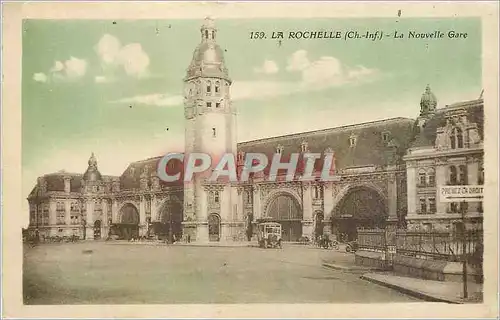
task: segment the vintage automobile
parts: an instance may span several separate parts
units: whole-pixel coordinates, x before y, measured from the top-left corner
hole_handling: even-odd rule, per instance
[[[264,248],[282,248],[282,241],[281,237],[282,233],[282,229],[281,224],[271,221],[261,221],[263,222],[258,222],[257,227],[257,236],[259,247]]]

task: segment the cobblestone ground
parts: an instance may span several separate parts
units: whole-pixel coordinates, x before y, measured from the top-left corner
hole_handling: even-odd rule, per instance
[[[264,249],[248,247],[224,248],[113,244],[101,242],[85,242],[87,243],[42,245],[32,248],[25,246],[23,284],[25,304],[110,304],[227,303],[358,303],[409,302],[418,300],[389,289],[359,279],[359,274],[327,269],[321,266],[322,261],[338,255],[345,258],[345,254],[327,250],[285,244],[283,249]]]

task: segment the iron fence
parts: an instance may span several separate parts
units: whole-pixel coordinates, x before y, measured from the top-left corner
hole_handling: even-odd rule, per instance
[[[359,249],[363,249],[371,251],[385,251],[386,247],[386,235],[384,229],[357,229],[358,236],[357,240]]]
[[[468,260],[475,263],[480,263],[482,259],[483,241],[483,235],[482,230],[468,230],[464,232],[440,232],[432,231],[428,232],[398,231],[396,234],[396,250],[398,254],[426,259],[434,259],[452,261],[462,261],[464,253]]]

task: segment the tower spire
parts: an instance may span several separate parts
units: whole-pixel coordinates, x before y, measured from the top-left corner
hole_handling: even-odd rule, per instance
[[[217,29],[216,29],[214,20],[210,17],[206,17],[201,27],[201,34],[202,42],[214,42],[216,38],[216,33]]]

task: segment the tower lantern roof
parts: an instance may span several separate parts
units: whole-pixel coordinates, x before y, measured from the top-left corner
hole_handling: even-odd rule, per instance
[[[422,95],[420,103],[421,108],[420,112],[420,116],[426,116],[434,114],[436,111],[437,103],[437,99],[433,92],[432,92],[430,87],[428,83],[425,89],[425,91]]]

